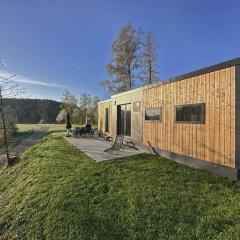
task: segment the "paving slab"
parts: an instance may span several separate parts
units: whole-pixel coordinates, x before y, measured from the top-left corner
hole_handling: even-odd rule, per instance
[[[104,150],[109,148],[112,146],[113,142],[106,141],[102,140],[97,140],[99,139],[88,137],[76,138],[70,137],[65,137],[64,139],[76,147],[90,157],[98,162],[120,158],[137,155],[145,152],[144,150],[139,148],[139,150],[133,149],[134,148],[125,147],[119,151],[111,153],[105,152],[104,151]]]

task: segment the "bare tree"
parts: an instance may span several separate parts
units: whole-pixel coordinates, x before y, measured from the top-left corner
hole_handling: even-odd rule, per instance
[[[107,71],[111,79],[102,81],[101,84],[105,89],[105,90],[111,94],[126,91],[132,89],[134,86],[136,76],[135,72],[139,66],[139,57],[138,53],[140,45],[140,41],[141,31],[137,31],[130,25],[125,25],[120,31],[115,41],[113,42],[111,50],[113,56],[111,62],[107,66]]]
[[[97,96],[91,96],[90,94],[86,93],[82,93],[80,96],[79,103],[78,108],[79,106],[79,119],[82,121],[78,121],[83,124],[86,123],[87,119],[91,124],[96,124],[97,120],[98,107],[98,103],[100,100],[101,99]]]
[[[77,97],[68,91],[65,91],[62,98],[61,109],[56,119],[57,122],[61,122],[61,123],[66,121],[67,114],[69,111],[72,123],[83,124],[85,123],[86,119],[87,118],[88,118],[95,124],[97,121],[97,105],[100,100],[99,97],[95,96],[91,96],[90,94],[86,93],[82,93],[79,98],[79,101],[77,101]]]
[[[149,31],[144,37],[143,46],[144,49],[142,54],[141,55],[141,64],[143,69],[141,73],[140,78],[143,82],[144,85],[155,83],[158,81],[159,81],[159,73],[157,69],[157,59],[155,51],[156,49],[153,33]]]
[[[63,92],[62,99],[60,107],[60,111],[56,119],[57,122],[64,122],[66,121],[67,113],[69,113],[72,120],[74,121],[77,116],[76,117],[78,110],[78,105],[77,107],[78,102],[76,96],[71,93],[70,91],[66,90]]]
[[[12,133],[13,130],[14,132],[14,113],[13,108],[6,103],[6,99],[9,98],[14,98],[18,97],[21,93],[21,92],[18,86],[14,80],[16,79],[16,75],[8,75],[0,74],[0,132],[2,132],[3,144],[5,146],[5,150],[7,159],[7,166],[9,163],[10,158],[9,147],[9,138]]]
[[[86,123],[85,122],[88,116],[88,113],[91,107],[92,101],[91,95],[87,93],[83,93],[80,95],[79,104],[79,113],[81,117],[82,123]]]
[[[73,113],[75,108],[77,108],[77,99],[70,91],[66,90],[65,90],[62,97],[62,103],[60,107],[62,111],[63,108],[65,111],[70,113],[71,116],[72,114]]]

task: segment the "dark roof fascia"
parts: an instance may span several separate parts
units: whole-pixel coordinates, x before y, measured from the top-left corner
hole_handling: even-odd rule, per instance
[[[173,82],[189,78],[197,76],[208,73],[212,72],[226,68],[232,67],[233,66],[240,65],[240,57],[238,58],[237,58],[227,61],[217,64],[206,67],[201,69],[184,74],[171,78],[168,79],[162,82],[163,83]]]
[[[234,66],[240,65],[240,57],[216,64],[194,71],[174,77],[170,78],[166,80],[160,81],[160,82],[148,85],[138,88],[134,89],[121,93],[113,95],[110,97],[118,97],[118,96],[127,94],[132,92],[141,90],[155,87],[182,80],[189,78],[198,76],[204,74],[227,68]]]

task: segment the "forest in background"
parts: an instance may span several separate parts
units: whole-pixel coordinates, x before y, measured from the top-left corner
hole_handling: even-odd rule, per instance
[[[56,120],[58,113],[59,115],[61,102],[56,101],[52,100],[42,99],[26,99],[8,98],[10,99],[5,99],[5,103],[10,106],[14,113],[15,117],[16,123],[54,123],[57,121]]]

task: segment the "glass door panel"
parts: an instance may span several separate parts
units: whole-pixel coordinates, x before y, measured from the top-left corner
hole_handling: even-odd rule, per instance
[[[122,105],[118,105],[117,108],[117,133],[118,135],[122,134],[128,136],[132,135],[131,134],[131,104],[126,104]]]

